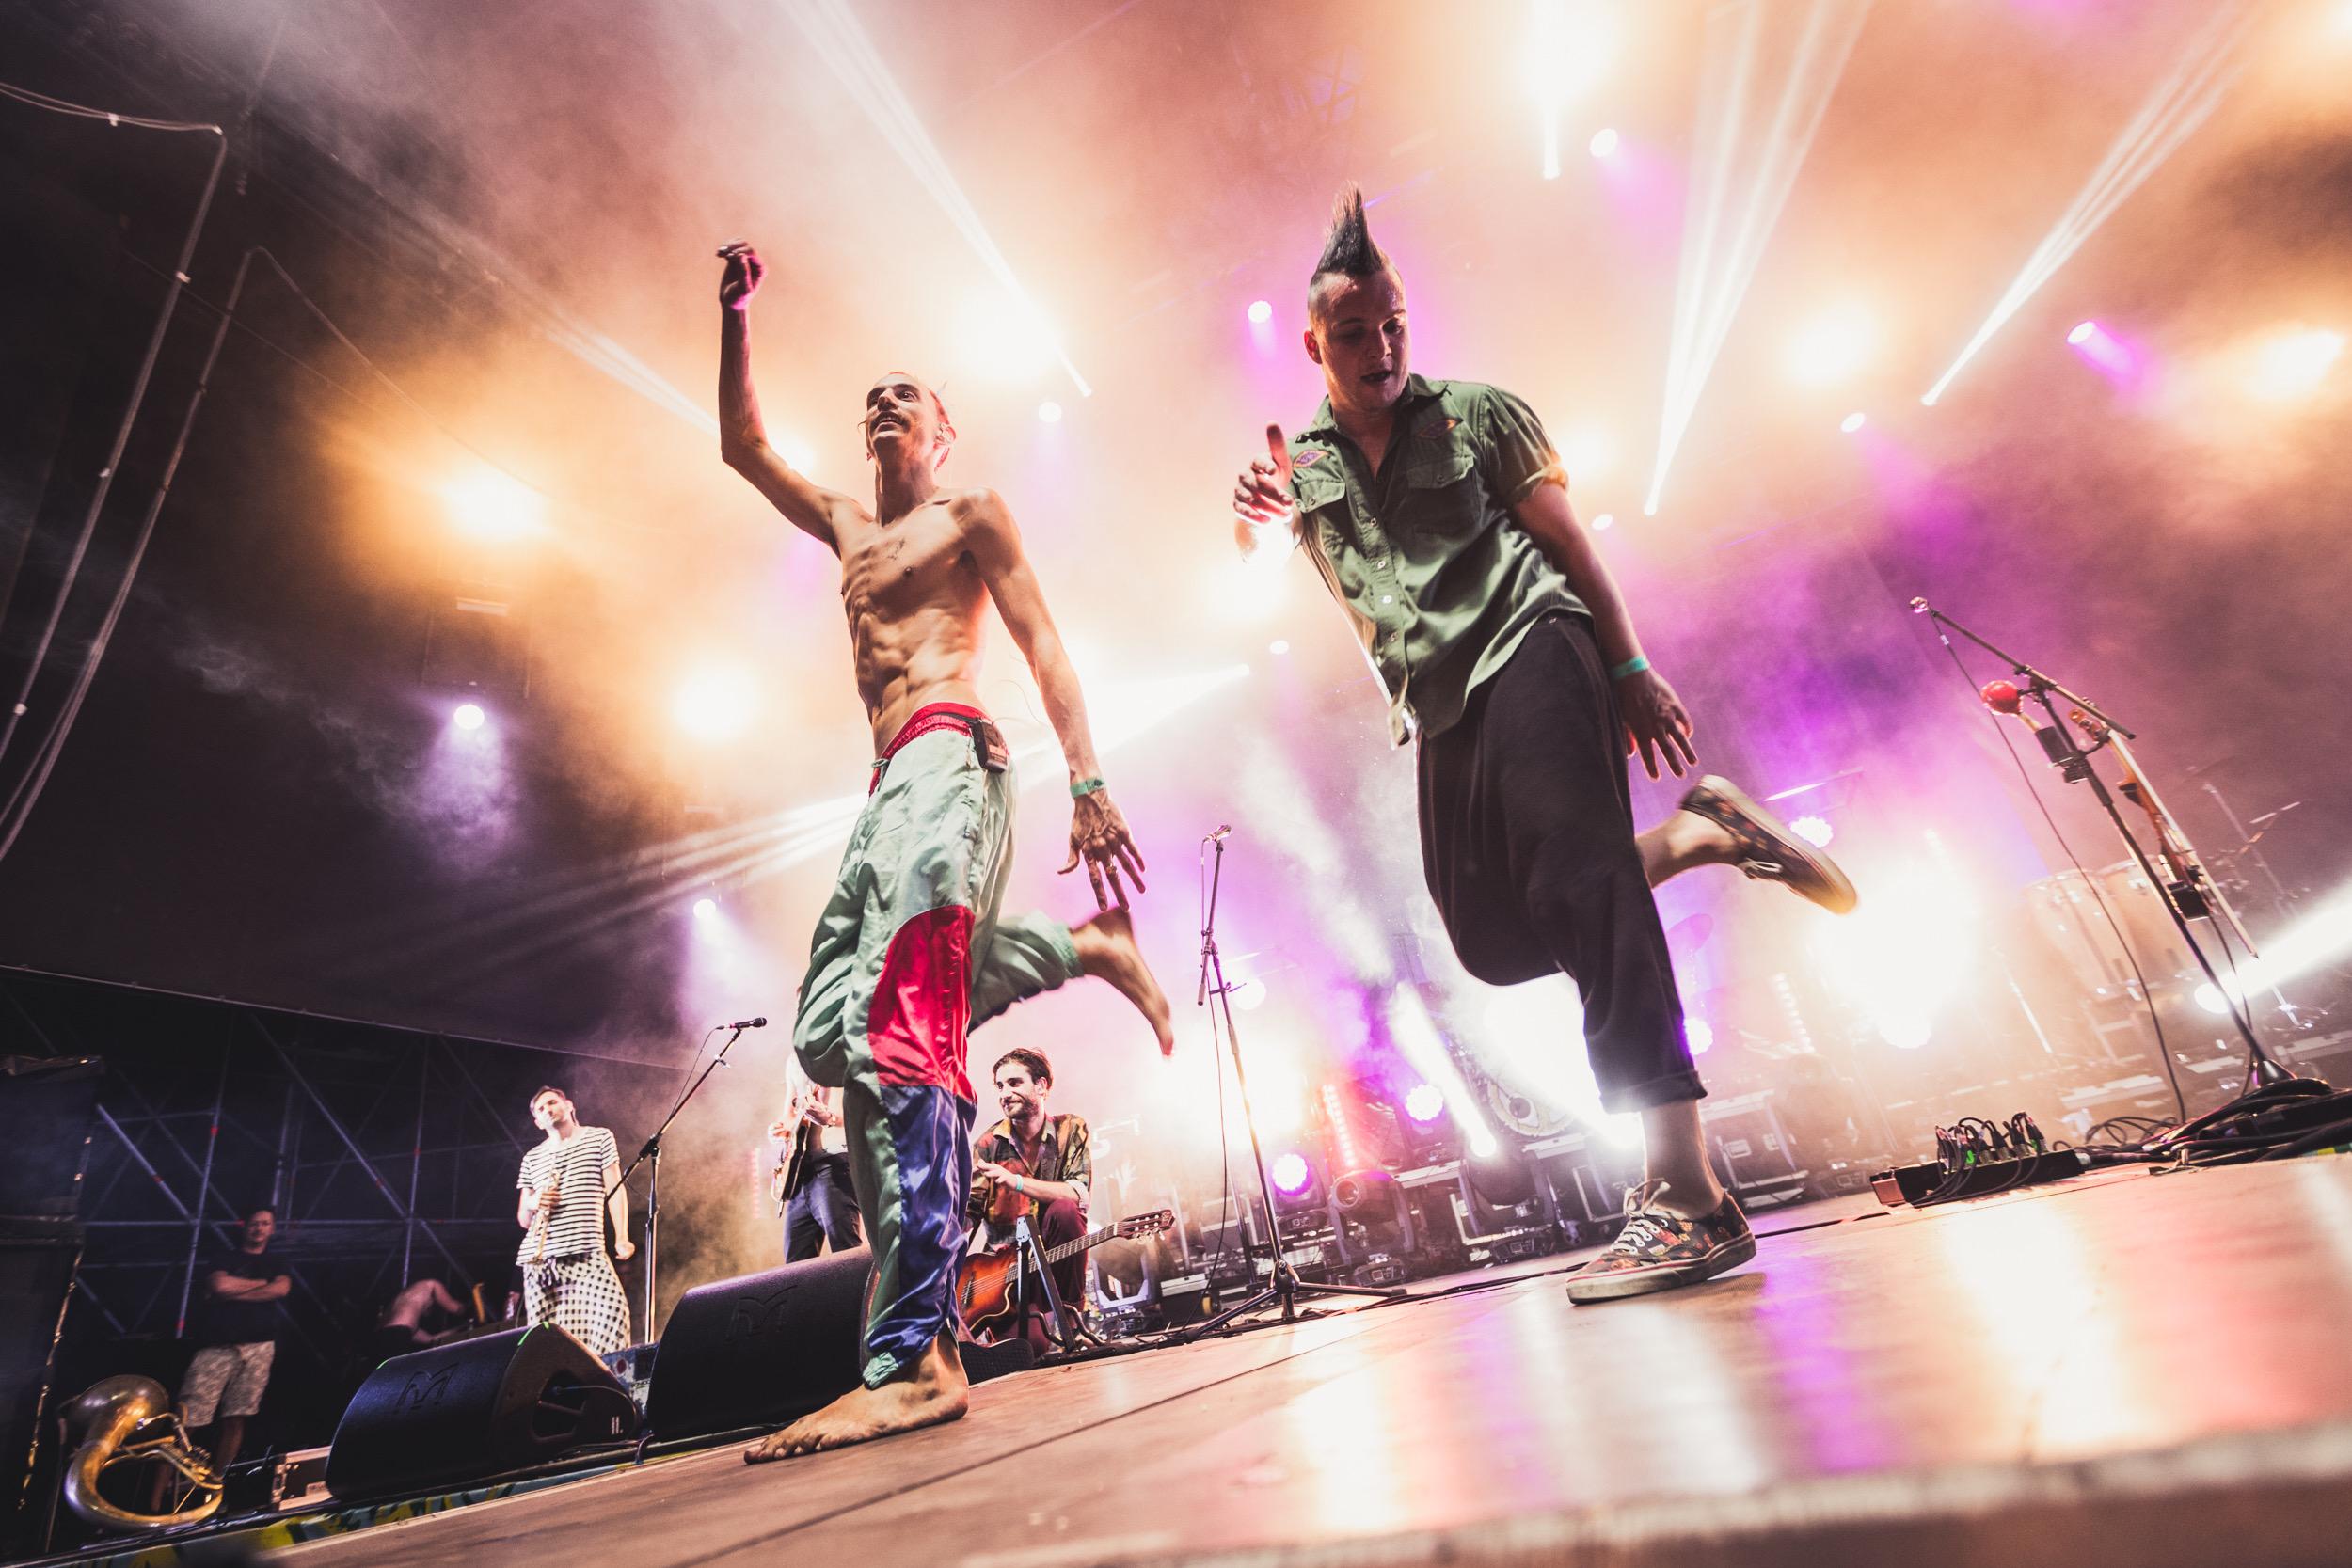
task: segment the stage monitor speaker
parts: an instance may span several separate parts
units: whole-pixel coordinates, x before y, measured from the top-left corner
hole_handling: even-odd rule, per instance
[[[475,1338],[387,1359],[369,1376],[342,1416],[326,1464],[326,1490],[342,1502],[418,1492],[443,1483],[475,1480],[548,1461],[580,1447],[626,1440],[638,1430],[637,1410],[627,1390],[597,1357],[562,1329],[544,1325]]]
[[[69,1219],[76,1217],[103,1064],[100,1058],[35,1058],[0,1056],[0,1139],[9,1153],[0,1164],[0,1215]]]
[[[861,1341],[870,1252],[861,1247],[693,1289],[681,1296],[664,1326],[656,1357],[646,1410],[648,1425],[663,1440],[765,1425],[778,1425],[820,1407],[860,1384]]]

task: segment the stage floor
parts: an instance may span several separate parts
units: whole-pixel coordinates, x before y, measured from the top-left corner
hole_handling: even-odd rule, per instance
[[[1556,1272],[1456,1279],[1453,1291],[1200,1345],[1039,1371],[977,1388],[965,1421],[874,1446],[749,1469],[728,1449],[285,1550],[307,1566],[814,1564],[814,1568],[1245,1562],[1250,1565],[1479,1562],[1741,1564],[2318,1565],[2352,1561],[2352,1158],[2162,1174],[2130,1170],[1921,1214],[1821,1205],[1766,1217],[1759,1261],[1711,1285],[1659,1297],[1571,1308]]]

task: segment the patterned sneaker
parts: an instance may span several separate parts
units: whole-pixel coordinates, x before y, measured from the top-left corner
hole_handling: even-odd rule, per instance
[[[1727,1192],[1719,1206],[1705,1216],[1692,1220],[1652,1206],[1666,1190],[1666,1182],[1653,1180],[1628,1191],[1624,1200],[1626,1222],[1617,1239],[1602,1254],[1570,1275],[1566,1290],[1571,1302],[1581,1304],[1664,1291],[1709,1279],[1755,1258],[1756,1241],[1736,1200]]]
[[[1703,776],[1682,800],[1679,807],[1724,827],[1738,842],[1737,863],[1743,874],[1757,879],[1779,882],[1836,915],[1848,913],[1857,905],[1854,887],[1830,857],[1804,842],[1728,780],[1712,774]]]

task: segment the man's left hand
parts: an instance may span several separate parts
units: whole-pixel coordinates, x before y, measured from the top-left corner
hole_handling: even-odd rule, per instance
[[[1657,755],[1661,752],[1667,766],[1677,778],[1698,760],[1692,740],[1694,725],[1673,688],[1654,670],[1645,668],[1615,683],[1615,695],[1626,725],[1626,752],[1630,755],[1638,749],[1646,773],[1653,781],[1661,776]]]
[[[1061,871],[1066,875],[1084,861],[1100,909],[1127,908],[1128,895],[1121,883],[1122,872],[1137,893],[1145,891],[1142,874],[1146,866],[1121,814],[1105,790],[1099,789],[1078,798],[1074,803],[1070,859]]]

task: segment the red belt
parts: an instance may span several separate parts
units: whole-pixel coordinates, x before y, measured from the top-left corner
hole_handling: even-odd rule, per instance
[[[873,765],[868,794],[878,789],[886,763],[902,749],[919,736],[941,730],[954,729],[970,736],[975,721],[990,723],[987,714],[976,707],[956,702],[941,702],[924,705],[907,720]]]

